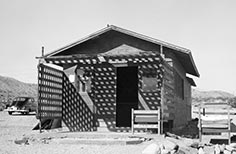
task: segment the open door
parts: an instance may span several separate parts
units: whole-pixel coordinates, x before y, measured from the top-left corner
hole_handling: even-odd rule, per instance
[[[138,109],[138,67],[134,66],[136,67],[131,66],[133,67],[117,67],[117,81],[116,100],[116,126],[119,127],[130,127],[131,125],[131,108]]]

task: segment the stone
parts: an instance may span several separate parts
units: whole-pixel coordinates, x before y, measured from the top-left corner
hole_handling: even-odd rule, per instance
[[[142,151],[142,154],[161,154],[161,149],[159,145],[155,143],[153,143],[149,145]]]

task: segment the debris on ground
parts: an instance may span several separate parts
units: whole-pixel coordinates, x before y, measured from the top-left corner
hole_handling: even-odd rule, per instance
[[[15,140],[14,142],[15,144],[24,145],[29,145],[29,138],[25,137],[23,139],[19,140]]]

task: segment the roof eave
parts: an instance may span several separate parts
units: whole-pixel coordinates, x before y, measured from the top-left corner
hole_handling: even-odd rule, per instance
[[[195,72],[195,74],[191,74],[198,77],[200,77],[200,74],[193,59],[192,53],[189,51],[189,53],[188,53],[191,63],[193,66],[193,68]]]
[[[185,48],[168,43],[160,40],[149,37],[145,35],[140,34],[132,31],[128,30],[112,25],[108,25],[108,26],[85,37],[75,42],[63,47],[49,53],[44,55],[43,57],[50,57],[55,55],[59,53],[72,47],[82,43],[91,39],[95,38],[100,35],[107,32],[107,31],[112,30],[120,32],[143,40],[151,42],[155,44],[161,45],[161,46],[169,48],[185,54],[188,54],[189,57],[195,73],[187,72],[188,73],[195,76],[200,77],[200,75],[195,64],[191,53],[190,50]]]
[[[44,55],[45,57],[49,57],[54,55],[60,52],[77,45],[86,41],[90,39],[92,39],[110,30],[112,30],[120,32],[134,37],[148,41],[166,47],[179,51],[186,53],[188,50],[188,49],[178,46],[172,44],[156,39],[140,34],[133,31],[128,30],[112,25],[108,25],[108,26],[83,38],[75,42],[58,49],[53,51],[49,53]]]

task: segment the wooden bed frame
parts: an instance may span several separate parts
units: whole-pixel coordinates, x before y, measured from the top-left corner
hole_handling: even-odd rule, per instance
[[[141,129],[142,128],[147,128],[156,129],[158,130],[158,134],[161,134],[161,115],[160,108],[159,106],[158,110],[136,110],[132,109],[131,115],[132,119],[131,120],[131,124],[132,134],[134,133],[134,129],[137,128]]]
[[[201,143],[202,141],[202,137],[203,133],[218,133],[227,132],[228,134],[228,144],[232,143],[231,142],[231,138],[230,131],[231,133],[230,127],[231,123],[230,114],[230,105],[226,103],[205,103],[201,105],[199,105],[199,111],[198,109],[199,117],[199,139]],[[221,115],[225,117],[223,118],[224,117],[219,117],[219,115],[222,116]]]

